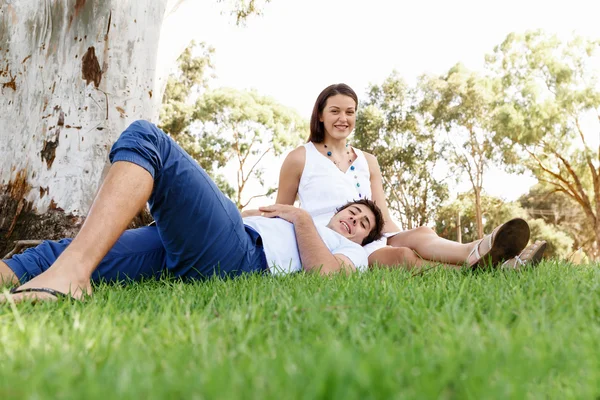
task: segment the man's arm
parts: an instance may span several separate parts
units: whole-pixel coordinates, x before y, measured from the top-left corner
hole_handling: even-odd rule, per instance
[[[343,271],[353,272],[355,267],[349,258],[340,254],[333,255],[321,238],[310,216],[306,211],[293,206],[277,204],[267,207],[261,207],[259,211],[264,212],[264,217],[279,217],[293,224],[296,236],[297,244],[303,268],[308,271],[317,271],[323,274],[329,274],[334,272]]]

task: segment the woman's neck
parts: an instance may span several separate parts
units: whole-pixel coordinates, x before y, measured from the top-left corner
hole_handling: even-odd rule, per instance
[[[328,150],[333,152],[336,153],[340,153],[345,152],[348,146],[347,141],[346,139],[342,139],[338,140],[329,138],[325,138],[325,139],[322,143]]]

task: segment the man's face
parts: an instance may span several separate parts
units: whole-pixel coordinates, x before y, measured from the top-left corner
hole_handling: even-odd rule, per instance
[[[375,215],[368,207],[362,204],[353,204],[334,215],[326,227],[328,227],[338,233],[350,240],[358,244],[362,245],[363,240],[367,237],[375,225]]]

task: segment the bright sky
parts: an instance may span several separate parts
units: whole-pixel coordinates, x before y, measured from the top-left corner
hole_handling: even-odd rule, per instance
[[[501,43],[508,33],[540,28],[562,36],[574,32],[600,39],[600,25],[598,21],[600,0],[499,0],[274,0],[264,8],[264,15],[250,18],[245,27],[236,27],[230,16],[218,16],[216,0],[190,0],[182,6],[177,15],[180,31],[215,47],[216,80],[213,86],[229,86],[241,89],[255,88],[259,93],[272,96],[283,104],[292,107],[308,119],[317,94],[331,83],[344,82],[353,87],[361,99],[369,83],[380,83],[395,69],[409,82],[422,73],[443,73],[459,61],[472,69],[482,69],[485,54],[491,52],[494,46]],[[489,193],[513,201],[536,181],[530,178],[509,176],[499,171],[491,171],[484,177],[484,188]],[[276,177],[280,165],[271,165]],[[468,185],[459,187],[460,191],[468,190]]]

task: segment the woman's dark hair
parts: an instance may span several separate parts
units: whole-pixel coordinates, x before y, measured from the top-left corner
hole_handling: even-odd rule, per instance
[[[373,213],[375,218],[374,225],[368,235],[361,244],[363,246],[381,238],[384,225],[384,220],[382,212],[375,202],[371,200],[367,199],[362,199],[349,202],[342,206],[336,209],[336,214],[350,206],[360,204],[364,205],[370,209]]]
[[[310,135],[308,139],[308,142],[320,143],[324,141],[325,133],[324,124],[320,120],[321,115],[328,99],[328,98],[339,94],[350,97],[356,102],[356,108],[358,108],[358,97],[352,88],[345,84],[341,83],[331,85],[324,89],[319,95],[313,108],[310,124]]]

